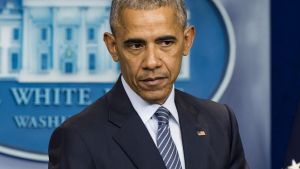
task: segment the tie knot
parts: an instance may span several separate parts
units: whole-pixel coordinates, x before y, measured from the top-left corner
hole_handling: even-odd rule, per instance
[[[169,120],[170,113],[169,110],[164,107],[160,106],[162,107],[159,107],[155,113],[155,117],[156,116],[158,120],[158,124],[160,125],[161,124],[168,124]]]

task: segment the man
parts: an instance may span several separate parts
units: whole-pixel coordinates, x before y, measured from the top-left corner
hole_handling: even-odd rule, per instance
[[[180,71],[182,57],[188,55],[195,35],[195,28],[186,25],[186,11],[183,0],[113,0],[110,21],[112,33],[104,33],[104,41],[114,61],[119,62],[121,70],[121,76],[109,92],[82,112],[69,119],[53,133],[49,147],[49,169],[193,169],[243,169],[248,168],[246,162],[235,118],[229,107],[209,101],[201,100],[187,94],[174,89],[174,83]]]

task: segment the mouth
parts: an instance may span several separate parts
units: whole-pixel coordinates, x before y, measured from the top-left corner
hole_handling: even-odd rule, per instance
[[[143,87],[149,88],[158,87],[164,84],[164,83],[167,79],[167,77],[146,77],[148,78],[144,78],[140,80],[141,83]]]

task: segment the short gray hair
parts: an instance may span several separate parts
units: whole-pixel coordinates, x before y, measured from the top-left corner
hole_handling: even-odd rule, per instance
[[[174,9],[176,10],[176,14],[180,24],[181,24],[184,29],[187,25],[187,13],[184,0],[112,0],[111,10],[110,17],[110,26],[113,33],[120,22],[120,17],[122,10],[127,9],[138,9],[147,10],[156,9],[160,7],[170,6],[175,8]]]

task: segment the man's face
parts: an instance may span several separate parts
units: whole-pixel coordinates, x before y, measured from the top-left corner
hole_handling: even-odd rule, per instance
[[[180,71],[182,56],[188,54],[194,37],[194,28],[190,27],[184,30],[179,23],[173,8],[169,7],[161,7],[156,9],[150,10],[126,9],[122,11],[120,24],[115,29],[115,34],[105,33],[104,39],[109,50],[114,60],[120,62],[121,72],[125,80],[134,91],[145,100],[151,103],[163,104],[171,92],[174,83]]]

